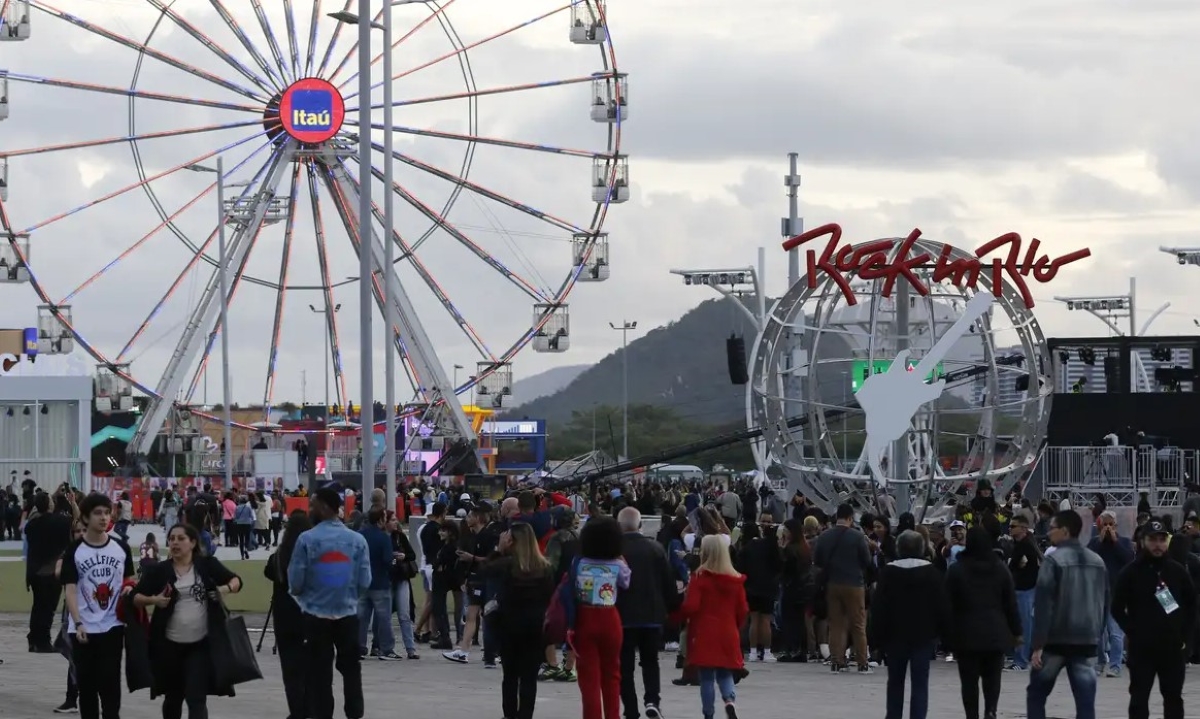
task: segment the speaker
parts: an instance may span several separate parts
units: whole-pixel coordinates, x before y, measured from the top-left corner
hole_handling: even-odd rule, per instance
[[[732,335],[726,340],[727,360],[728,371],[731,383],[735,385],[743,385],[748,383],[748,376],[745,343],[743,337]]]
[[[1107,392],[1121,392],[1122,390],[1120,358],[1115,356],[1105,356],[1103,362],[1106,385]]]

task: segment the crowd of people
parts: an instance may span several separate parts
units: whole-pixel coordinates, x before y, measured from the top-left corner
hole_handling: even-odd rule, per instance
[[[1098,680],[1129,673],[1130,719],[1148,719],[1150,694],[1157,679],[1167,719],[1182,719],[1185,667],[1196,647],[1200,553],[1200,517],[1189,511],[1180,532],[1143,512],[1131,537],[1120,534],[1116,514],[1098,505],[1087,545],[1081,512],[997,501],[983,483],[946,524],[839,505],[831,517],[799,493],[785,500],[767,486],[635,483],[588,491],[513,487],[501,502],[480,501],[463,491],[411,488],[414,507],[429,501],[426,521],[414,538],[379,489],[348,515],[344,494],[329,486],[312,492],[307,510],[283,518],[280,498],[255,494],[222,496],[192,488],[181,498],[165,492],[156,515],[166,528],[164,553],[150,535],[135,557],[121,531],[122,501],[96,494],[30,492],[23,527],[31,595],[29,651],[65,653],[69,660],[66,701],[55,711],[114,717],[121,701],[121,655],[138,686],[161,698],[164,718],[206,716],[207,701],[261,675],[240,656],[221,596],[241,590],[243,580],[215,557],[216,537],[233,535],[244,558],[247,536],[273,550],[263,571],[272,584],[272,618],[290,719],[332,719],[334,669],[342,676],[344,713],[352,719],[365,716],[361,662],[418,660],[423,644],[455,664],[470,664],[478,646],[483,666],[500,669],[502,717],[532,719],[539,681],[577,682],[584,719],[662,718],[660,653],[677,649],[678,686],[698,686],[702,716],[737,718],[737,686],[754,662],[826,663],[834,674],[887,667],[887,718],[902,717],[907,682],[911,719],[923,719],[928,711],[930,666],[938,657],[957,664],[965,717],[996,719],[1003,673],[1028,671],[1025,714],[1044,719],[1046,699],[1065,669],[1080,718],[1092,719]],[[647,536],[643,516],[661,517],[658,536]],[[63,594],[63,626],[56,641],[50,635]],[[418,607],[413,582],[424,587],[424,602]]]

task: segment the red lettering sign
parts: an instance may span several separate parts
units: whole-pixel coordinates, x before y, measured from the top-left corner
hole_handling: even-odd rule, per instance
[[[890,297],[898,279],[904,279],[922,296],[929,295],[929,287],[916,275],[916,270],[932,268],[932,282],[939,283],[946,280],[958,287],[975,288],[981,272],[990,271],[994,296],[1001,297],[1005,275],[1015,285],[1026,306],[1032,308],[1035,302],[1029,287],[1028,278],[1040,283],[1052,282],[1061,267],[1090,256],[1090,249],[1084,248],[1053,259],[1045,254],[1038,256],[1041,240],[1034,238],[1022,254],[1022,236],[1013,232],[1002,235],[978,247],[971,258],[952,258],[953,246],[944,245],[935,260],[927,251],[915,256],[909,256],[922,233],[916,228],[904,240],[882,239],[855,245],[839,245],[843,231],[837,223],[830,223],[790,238],[783,242],[783,250],[789,251],[815,239],[828,236],[829,240],[819,256],[813,248],[807,251],[807,276],[809,289],[817,288],[818,270],[835,282],[850,305],[857,305],[857,298],[845,274],[849,272],[864,280],[883,279],[882,296]],[[1009,249],[1004,257],[992,257],[988,264],[985,258],[1005,246]],[[900,246],[892,259],[887,258],[898,242]]]

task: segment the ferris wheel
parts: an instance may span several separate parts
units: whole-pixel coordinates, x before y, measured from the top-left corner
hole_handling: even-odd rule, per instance
[[[396,27],[390,48],[376,34],[371,48],[359,46],[355,0],[261,0],[0,0],[0,41],[29,40],[6,54],[0,73],[0,114],[5,133],[0,152],[0,271],[0,282],[29,285],[38,297],[38,351],[47,355],[85,349],[97,362],[96,394],[102,409],[129,410],[136,390],[150,399],[129,451],[147,453],[165,422],[205,413],[210,353],[226,330],[234,346],[236,393],[274,407],[277,387],[300,375],[304,358],[323,351],[327,400],[345,406],[352,401],[341,356],[356,315],[339,302],[357,292],[360,234],[378,269],[371,279],[378,317],[393,302],[399,320],[389,333],[412,387],[414,406],[445,406],[451,429],[471,438],[457,394],[496,409],[511,395],[513,359],[522,349],[562,353],[571,347],[567,298],[577,282],[601,282],[610,276],[609,236],[603,230],[609,206],[630,199],[627,157],[621,153],[621,128],[628,115],[627,76],[618,70],[604,0],[419,0],[382,2]],[[397,142],[386,158],[380,118],[389,82]],[[369,233],[359,231],[360,181],[371,181],[374,219]],[[360,59],[371,56],[371,96],[358,93]],[[396,221],[386,229],[382,199],[392,192]],[[373,161],[368,173],[359,165],[360,144],[370,142]],[[444,360],[472,357],[451,380]],[[390,81],[379,70],[385,53],[395,65]],[[384,270],[385,242],[393,242],[395,263]],[[360,121],[360,106],[374,108],[371,128]],[[217,248],[225,236],[225,274]]]

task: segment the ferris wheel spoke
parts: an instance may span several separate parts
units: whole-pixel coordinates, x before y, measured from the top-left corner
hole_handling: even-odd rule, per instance
[[[30,148],[25,148],[0,151],[0,157],[10,158],[102,146],[130,142],[169,138],[261,125],[261,120],[249,121],[184,129],[114,137]]]
[[[407,259],[427,287],[463,332],[467,338],[483,356],[490,358],[493,362],[498,361],[495,354],[488,348],[484,340],[457,308],[445,291],[439,284],[416,254],[411,246],[398,231],[393,229],[391,240],[397,243],[401,250],[401,260]],[[387,227],[383,212],[378,203],[373,202],[373,215],[379,222],[381,227]],[[350,180],[355,189],[361,191],[361,186],[357,179],[351,176]]]
[[[285,19],[288,37],[288,43],[292,74],[293,79],[300,79],[301,66],[299,44],[296,21],[293,4],[293,0],[283,0]]]
[[[264,395],[263,408],[273,407],[273,395],[277,365],[279,344],[282,331],[282,323],[287,293],[287,279],[295,227],[297,196],[301,167],[300,163],[295,163],[291,180],[289,197],[293,198],[288,208],[281,254],[279,276],[270,346],[269,362]]]
[[[196,157],[174,167],[124,187],[99,198],[80,205],[22,230],[22,234],[29,234],[57,222],[142,187],[148,184],[197,164],[235,148],[264,135],[267,131],[262,131],[238,141]]]
[[[138,340],[142,336],[165,305],[200,261],[218,236],[219,226],[214,228],[164,293],[151,309],[141,324],[127,342],[119,353],[116,361],[119,362],[126,357]],[[250,185],[256,185],[272,166],[278,152],[274,152],[261,166],[251,180]],[[242,202],[247,197],[251,186],[246,186],[237,199]],[[226,176],[231,175],[234,170],[226,171]],[[250,160],[248,158],[237,167],[240,167]]]
[[[287,84],[285,79],[277,73],[270,63],[261,53],[242,27],[224,5],[221,0],[209,0],[212,6],[224,23],[236,37],[242,46],[252,58],[255,63],[272,82],[280,89]]]
[[[256,101],[266,103],[268,98],[255,91],[195,67],[172,56],[152,48],[145,43],[138,42],[53,7],[40,0],[31,0],[31,6],[91,33],[153,58],[182,71]]]
[[[313,0],[308,39],[307,52],[304,58],[304,77],[311,76],[314,64],[318,38],[318,25],[322,15],[321,10],[322,0]]]
[[[408,204],[442,229],[476,256],[527,295],[540,302],[550,301],[546,293],[536,285],[511,270],[464,234],[446,218],[411,194],[399,182],[394,182],[391,190]],[[383,181],[383,171],[372,166],[371,173],[379,180]]]
[[[326,46],[321,62],[315,74],[316,76],[325,77],[325,72],[332,58],[334,49],[346,24],[338,21],[335,26],[329,42]],[[346,13],[350,12],[354,0],[346,0],[341,12]]]
[[[435,58],[425,63],[404,71],[392,77],[392,81],[398,80],[457,56],[511,34],[517,31],[535,24],[571,8],[575,3],[569,3],[560,7],[542,14],[531,19],[509,27],[496,33],[451,51]],[[347,101],[358,96],[358,92],[344,96]],[[373,90],[382,86],[382,81],[371,86]]]
[[[434,20],[445,17],[445,10],[456,1],[448,0],[445,2],[437,5],[435,11],[423,19],[402,36],[392,43],[391,50],[393,51],[427,25]],[[357,70],[343,81],[337,84],[339,90],[343,89],[359,77],[359,73]],[[369,66],[373,67],[382,60],[385,53],[381,52],[373,57]],[[334,81],[348,60],[348,56],[339,67],[338,71],[331,76],[330,81]],[[389,9],[385,7],[385,11]]]
[[[60,305],[69,304],[77,295],[104,275],[168,226],[218,187],[218,183],[214,182],[161,222],[153,229],[135,242],[106,265],[70,292],[56,304]],[[226,173],[227,176],[237,171],[270,145],[269,141],[262,145],[235,167]]]
[[[240,74],[259,88],[269,96],[273,95],[278,88],[273,88],[268,84],[267,80],[253,72],[215,41],[173,10],[171,4],[160,0],[145,0],[149,3],[172,21],[179,28],[223,60]]]
[[[281,77],[286,79],[288,75],[287,64],[264,9],[261,0],[250,0],[252,6],[258,21]]]
[[[325,304],[325,321],[331,355],[329,359],[333,368],[337,395],[339,404],[348,397],[345,377],[343,373],[338,326],[332,290],[332,280],[323,218],[320,205],[319,184],[315,162],[309,161],[307,165],[307,176],[310,204],[313,216],[314,236],[316,243],[319,269],[323,280],[322,291]]]
[[[348,236],[358,252],[373,252],[369,245],[364,246],[358,227],[356,211],[351,209],[350,203],[333,172],[325,175],[325,184]],[[393,326],[391,330],[393,347],[399,355],[406,374],[413,388],[420,393],[421,383],[420,376],[413,364],[405,346],[399,327]],[[382,283],[388,278],[383,273],[373,272],[370,279],[372,294],[382,313],[386,309],[385,296]],[[352,182],[343,162],[338,169],[346,175],[348,180]],[[400,312],[401,322],[405,316]],[[359,187],[354,185],[356,193]]]
[[[456,93],[405,100],[397,100],[392,103],[392,107],[402,107],[495,95],[520,92],[575,84],[588,83],[601,79],[613,77],[614,73],[602,73],[598,74],[552,81],[530,83],[493,88],[479,89]],[[382,102],[371,105],[372,109],[381,109],[386,106]],[[347,112],[359,112],[359,107],[349,108]]]
[[[397,151],[393,151],[393,157],[403,163],[432,175],[454,185],[463,187],[479,195],[565,231],[574,233],[583,232],[586,228],[581,228],[573,223],[524,204],[453,173],[423,162]],[[384,152],[383,146],[378,143],[371,143],[380,154]]]
[[[57,78],[50,78],[10,72],[4,75],[9,81],[42,85],[82,91],[118,95],[133,98],[160,101],[194,106],[262,114],[266,104],[248,105],[166,94],[79,82]]]
[[[453,133],[402,126],[393,126],[393,130],[398,133],[483,144],[514,149],[539,152],[591,159],[610,157],[609,153],[599,153],[588,150],[557,147],[542,144],[528,143],[484,136]],[[382,123],[372,123],[372,129],[381,130],[387,127]],[[359,123],[349,120],[346,125],[360,127]]]

